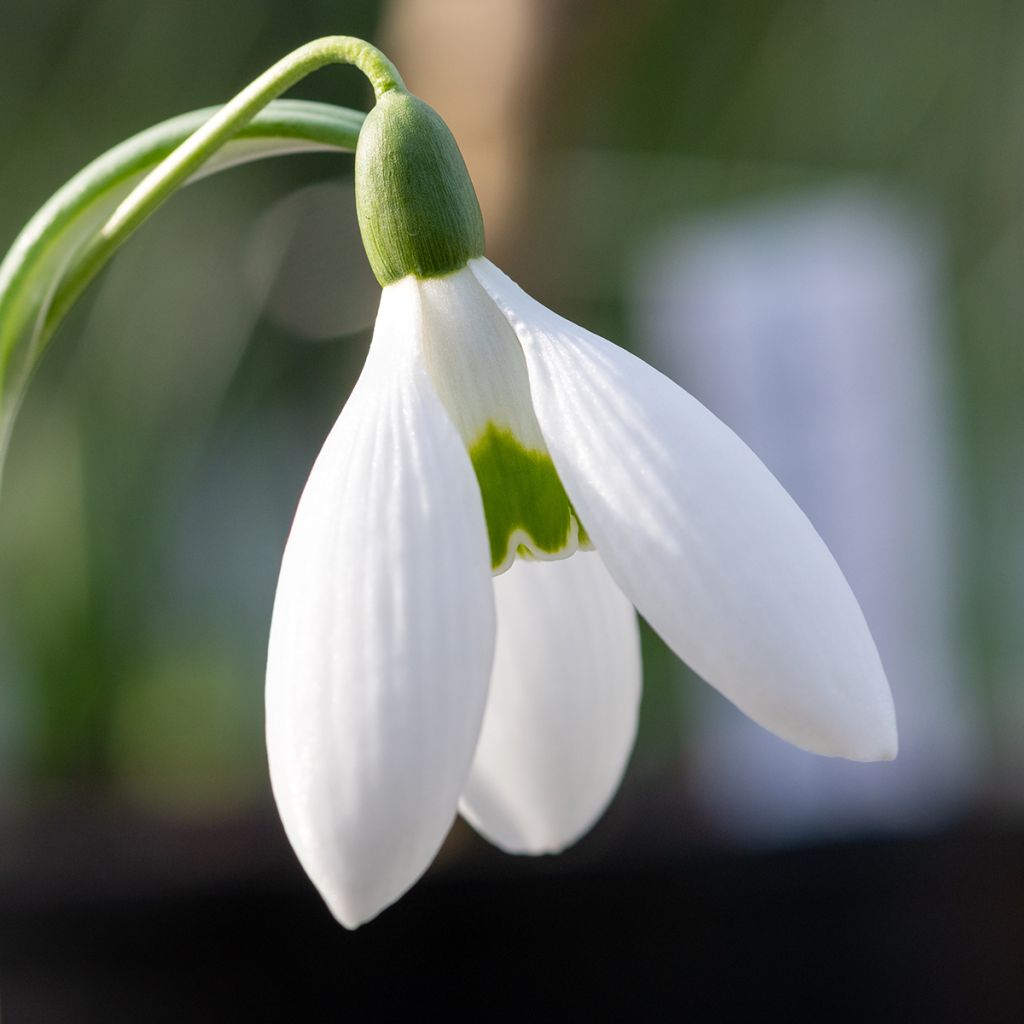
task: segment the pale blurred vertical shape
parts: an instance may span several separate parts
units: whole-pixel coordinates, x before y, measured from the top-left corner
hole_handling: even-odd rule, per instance
[[[394,0],[389,4],[381,29],[381,45],[395,59],[411,91],[436,108],[447,122],[460,146],[478,194],[484,217],[489,255],[501,262],[502,248],[514,231],[528,193],[527,185],[536,108],[542,97],[542,80],[549,65],[550,24],[563,6],[561,2],[546,0]]]
[[[928,824],[953,813],[972,790],[978,774],[973,710],[957,635],[956,521],[950,454],[950,410],[945,385],[942,275],[934,237],[897,205],[866,190],[851,189],[681,225],[643,258],[633,295],[637,334],[653,361],[697,396],[746,440],[785,485],[824,537],[860,600],[890,678],[900,723],[900,757],[891,764],[865,766],[820,759],[784,745],[711,695],[700,697],[691,751],[697,792],[718,824],[737,835],[767,839]]]

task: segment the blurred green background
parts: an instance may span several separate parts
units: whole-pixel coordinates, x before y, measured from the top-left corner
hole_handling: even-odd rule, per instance
[[[1,237],[11,239],[37,206],[88,159],[151,122],[228,97],[277,57],[309,38],[335,31],[367,36],[390,48],[411,83],[450,119],[480,187],[489,229],[489,253],[529,290],[568,316],[627,345],[638,345],[627,304],[639,255],[666,224],[851,181],[868,182],[925,214],[941,240],[942,352],[952,387],[947,435],[956,496],[955,627],[969,670],[960,682],[982,727],[980,806],[1020,807],[1024,689],[1020,613],[1024,591],[1024,357],[1018,340],[1021,306],[1024,8],[1007,3],[633,3],[462,3],[129,3],[8,0],[0,14]],[[352,205],[350,157],[316,155],[247,166],[183,192],[133,240],[66,323],[34,384],[15,435],[0,517],[0,778],[5,804],[19,810],[70,793],[191,817],[243,816],[268,805],[261,707],[265,639],[280,551],[305,473],[363,362],[378,293],[361,252]],[[635,773],[678,778],[689,690],[657,641],[648,635],[645,707]],[[354,72],[332,68],[303,83],[293,94],[365,108],[369,91]]]
[[[489,256],[538,299],[598,333],[649,354],[643,307],[645,268],[665,237],[697,225],[744,224],[749,213],[852,187],[882,197],[927,238],[929,364],[945,382],[932,439],[947,490],[933,494],[949,527],[934,543],[947,619],[933,623],[955,653],[953,716],[930,737],[964,729],[963,758],[948,770],[962,778],[928,822],[938,831],[966,821],[1018,835],[1024,803],[1024,352],[1020,339],[1024,297],[1024,5],[993,0],[791,2],[500,0],[248,0],[240,1],[6,0],[0,8],[0,245],[78,168],[125,137],[174,114],[226,100],[282,54],[321,34],[366,36],[393,56],[410,86],[446,117],[463,149],[484,206]],[[33,383],[15,432],[0,505],[0,883],[0,908],[32,878],[65,909],[88,890],[104,898],[110,850],[136,848],[149,868],[189,862],[199,878],[238,879],[253,862],[290,861],[271,802],[263,744],[263,669],[278,564],[296,502],[312,461],[362,366],[380,292],[363,257],[353,208],[351,156],[306,154],[243,167],[184,190],[132,239],[65,322]],[[640,741],[622,794],[571,864],[594,868],[609,849],[659,853],[713,840],[720,823],[695,754],[709,737],[708,696],[647,631]],[[900,833],[941,773],[922,740],[903,773],[896,815],[856,818],[844,836]],[[371,93],[354,70],[325,69],[290,94],[366,109]],[[793,778],[735,755],[740,789],[759,774],[797,801],[833,767],[809,757]],[[950,877],[988,879],[973,848],[939,865],[916,897],[929,908]],[[905,737],[932,712],[926,676],[912,696],[887,660]],[[907,873],[871,910],[865,934],[892,934]],[[88,846],[92,818],[111,824],[91,875],[67,868]],[[1006,891],[1021,894],[1020,872],[1007,871],[976,923],[986,937]],[[445,863],[483,860],[482,845],[457,828]],[[820,897],[805,931],[813,945],[832,926],[830,901]],[[803,868],[771,862],[772,886],[790,870],[799,894]],[[710,882],[745,894],[743,873],[714,875]],[[848,774],[821,800],[841,805]],[[31,839],[41,819],[60,841]],[[209,846],[174,843],[196,833],[214,837]],[[732,956],[732,933],[719,937],[723,965]],[[891,777],[856,767],[882,791]],[[855,854],[842,871],[869,871]],[[722,917],[709,896],[706,921]]]

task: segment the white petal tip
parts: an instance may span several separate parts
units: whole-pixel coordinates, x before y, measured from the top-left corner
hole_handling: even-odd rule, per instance
[[[352,878],[341,892],[337,889],[330,891],[317,884],[317,889],[333,917],[348,930],[353,931],[375,919],[405,895],[418,879],[414,879],[403,887],[382,885],[382,879],[367,878],[364,884],[358,886]]]
[[[478,814],[469,800],[464,796],[459,805],[459,812],[469,825],[492,845],[507,855],[536,857],[560,854],[572,846],[588,833],[600,815],[594,815],[581,827],[567,829],[564,822],[557,822],[557,833],[537,829],[540,822],[532,821],[524,829],[524,823],[496,812],[493,806],[485,807],[485,815]]]
[[[460,804],[460,813],[470,825],[492,845],[507,855],[535,857],[558,855],[568,849],[585,836],[595,824],[596,820],[588,821],[586,825],[570,834],[566,834],[564,830],[558,835],[528,834],[519,829],[514,830],[506,823],[504,828],[494,828],[495,821],[488,822],[490,827],[486,827],[480,817],[475,814],[464,799]]]
[[[330,908],[333,916],[344,928],[350,931],[355,931],[363,924],[368,922],[378,915],[376,913],[372,913],[367,916],[352,916],[347,913]]]
[[[376,918],[387,907],[379,907],[373,908],[365,907],[357,908],[350,905],[343,908],[328,903],[328,907],[336,920],[348,930],[353,931]]]
[[[851,760],[861,762],[885,762],[894,760],[898,754],[899,743],[895,721],[893,720],[888,728],[872,737],[870,742],[865,742],[852,753],[839,755]]]
[[[566,842],[551,843],[547,842],[517,846],[501,847],[505,853],[516,856],[528,856],[532,857],[553,856],[559,855],[575,843],[581,836]]]
[[[849,721],[833,723],[833,729],[823,737],[810,742],[803,742],[788,736],[781,737],[812,753],[864,763],[893,761],[898,753],[898,735],[895,717],[891,707],[880,709],[870,721],[853,722]]]

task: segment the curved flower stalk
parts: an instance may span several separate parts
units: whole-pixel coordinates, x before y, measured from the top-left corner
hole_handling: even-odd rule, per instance
[[[172,122],[118,149],[71,182],[29,225],[0,269],[0,440],[11,419],[20,385],[64,311],[127,235],[176,189],[206,169],[247,154],[239,132],[257,139],[258,156],[295,143],[344,147],[356,132],[356,200],[364,246],[384,292],[366,365],[312,469],[284,552],[269,641],[266,694],[268,755],[275,799],[298,858],[340,922],[355,928],[401,896],[428,867],[458,813],[505,851],[538,854],[563,849],[590,829],[616,791],[634,742],[641,681],[637,610],[680,657],[750,717],[803,750],[864,761],[895,757],[897,741],[891,694],[863,616],[839,568],[802,512],[741,440],[683,390],[629,353],[544,309],[486,260],[480,207],[458,148],[439,115],[409,93],[388,59],[361,40],[329,36],[283,59],[171,150],[172,140],[203,118]],[[265,106],[306,72],[338,61],[357,64],[374,86],[376,104],[362,125],[350,111],[326,126],[308,106]],[[284,116],[291,129],[274,134],[273,119]]]
[[[0,470],[23,391],[50,337],[71,305],[130,235],[182,186],[223,168],[279,153],[328,148],[353,149],[364,117],[356,112],[309,103],[274,103],[277,97],[308,74],[329,64],[353,64],[368,78],[378,99],[392,89],[404,88],[400,76],[385,56],[362,40],[344,35],[316,39],[282,58],[220,109],[193,112],[155,126],[109,151],[70,180],[29,221],[0,265]]]
[[[109,239],[106,252],[96,258],[98,240],[104,236],[112,215],[144,179],[218,112],[217,107],[189,112],[157,125],[109,150],[73,177],[37,212],[20,233],[0,265],[0,474],[18,408],[29,380],[59,324],[78,295],[127,236],[126,232]],[[190,183],[239,165],[271,156],[314,151],[354,151],[363,114],[321,103],[281,100],[269,104],[208,155],[183,183]],[[146,210],[147,217],[157,208],[157,202]]]
[[[634,606],[681,658],[753,719],[803,750],[866,761],[892,758],[897,744],[892,700],[882,666],[857,602],[836,563],[802,512],[745,444],[687,393],[640,360],[539,305],[483,257],[483,228],[476,197],[455,142],[436,112],[398,87],[379,97],[362,130],[356,155],[356,198],[364,244],[384,293],[366,366],[310,474],[283,558],[270,637],[267,680],[267,735],[272,783],[285,828],[304,866],[338,920],[354,928],[400,897],[428,867],[459,810],[480,833],[507,851],[537,853],[561,850],[589,830],[616,790],[634,740],[641,673]]]

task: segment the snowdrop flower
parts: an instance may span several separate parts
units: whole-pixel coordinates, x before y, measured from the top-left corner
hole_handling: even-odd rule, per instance
[[[350,928],[370,919],[405,892],[429,866],[458,812],[501,849],[529,853],[556,852],[578,839],[602,813],[619,782],[634,741],[641,675],[635,607],[677,655],[751,718],[806,751],[867,761],[894,757],[897,740],[892,702],[883,670],[857,602],[828,550],[797,506],[743,442],[687,393],[639,359],[542,307],[484,258],[481,214],[461,156],[446,126],[428,106],[397,87],[381,96],[362,130],[356,157],[357,202],[364,244],[383,291],[366,366],[310,473],[284,554],[270,635],[267,681],[267,733],[273,788],[288,837],[334,915]]]

